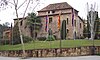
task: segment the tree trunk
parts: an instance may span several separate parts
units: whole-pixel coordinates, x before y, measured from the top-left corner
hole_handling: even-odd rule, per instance
[[[22,34],[20,26],[20,21],[18,17],[18,13],[17,6],[15,6],[16,15],[18,23],[19,31],[21,41],[23,53],[23,57],[27,57],[25,55],[25,50],[23,40]]]

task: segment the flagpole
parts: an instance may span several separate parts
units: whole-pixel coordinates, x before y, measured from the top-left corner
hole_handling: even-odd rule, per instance
[[[58,29],[61,33],[61,19],[60,21],[61,17],[60,19],[61,12],[61,10],[58,17]],[[61,36],[60,38],[60,57],[61,55]]]
[[[75,25],[74,14],[74,7],[72,10],[72,20],[73,32],[73,38],[75,41]]]
[[[12,22],[11,24],[11,36],[12,46],[13,44],[13,31]]]

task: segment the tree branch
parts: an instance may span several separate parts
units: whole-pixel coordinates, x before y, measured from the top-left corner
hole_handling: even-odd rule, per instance
[[[17,0],[16,4],[18,5],[18,0]]]
[[[34,8],[33,7],[32,13],[36,7],[37,7],[40,2],[40,0]]]
[[[13,0],[14,3],[14,7],[16,5],[15,0]]]
[[[19,9],[22,5],[23,7],[24,3],[28,0],[24,0],[24,2],[16,9]]]
[[[7,2],[13,5],[15,4],[9,1],[5,1]]]
[[[30,0],[29,0],[25,10],[23,15],[23,19],[24,17],[26,12],[30,3]]]

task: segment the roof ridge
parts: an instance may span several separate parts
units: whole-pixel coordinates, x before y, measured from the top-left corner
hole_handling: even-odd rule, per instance
[[[74,8],[66,2],[59,2],[61,3],[56,3],[50,4],[39,11],[53,10],[60,9],[70,8]]]
[[[52,3],[49,5],[55,4],[53,5],[57,4],[68,3],[66,2],[60,2],[56,3]]]

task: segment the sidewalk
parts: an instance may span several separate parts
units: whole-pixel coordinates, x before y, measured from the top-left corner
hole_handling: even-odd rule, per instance
[[[0,60],[100,60],[100,56],[80,56],[76,57],[54,57],[42,58],[32,58],[22,59],[15,57],[0,57]]]

